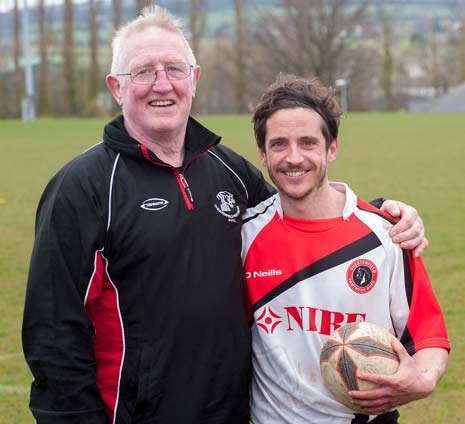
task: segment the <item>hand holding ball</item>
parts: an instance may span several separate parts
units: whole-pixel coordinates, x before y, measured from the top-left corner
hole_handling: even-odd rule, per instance
[[[376,387],[374,383],[358,379],[357,372],[377,374],[393,374],[399,366],[399,358],[391,346],[391,342],[394,336],[380,326],[365,322],[357,322],[342,326],[333,333],[323,345],[320,356],[320,366],[323,379],[326,385],[336,399],[353,411],[360,413],[365,413],[350,402],[350,398],[347,393],[351,390],[367,390]]]

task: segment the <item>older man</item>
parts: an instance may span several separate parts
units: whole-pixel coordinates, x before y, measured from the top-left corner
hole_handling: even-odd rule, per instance
[[[270,196],[273,190],[263,179],[261,173],[241,157],[219,144],[220,138],[188,116],[201,71],[177,21],[166,10],[154,7],[118,31],[114,39],[112,70],[105,81],[124,113],[105,126],[103,141],[67,164],[48,184],[38,207],[35,241],[28,282],[23,328],[23,342],[25,355],[34,376],[31,392],[30,406],[37,423],[78,423],[247,424],[249,416],[250,336],[241,294],[241,231],[243,211]],[[426,245],[419,218],[401,238],[411,238],[420,251]],[[416,219],[415,210],[407,209],[400,230]]]

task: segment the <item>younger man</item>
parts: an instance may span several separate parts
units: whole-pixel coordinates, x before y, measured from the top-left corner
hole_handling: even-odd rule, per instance
[[[242,258],[244,262],[246,296],[250,318],[253,314],[252,334],[253,344],[252,419],[254,424],[311,423],[351,424],[356,423],[397,423],[398,411],[383,412],[430,394],[445,371],[450,348],[443,316],[421,260],[392,242],[388,232],[394,223],[392,218],[356,197],[347,185],[329,183],[327,165],[336,159],[341,111],[332,93],[317,81],[284,76],[268,89],[255,110],[253,121],[260,157],[279,193],[247,211],[244,217]],[[369,391],[352,393],[354,403],[371,412],[371,416],[355,414],[334,399],[323,383],[319,368],[320,349],[329,334],[341,325],[358,320],[373,322],[386,328],[401,341],[393,345],[401,360],[399,370],[392,376],[363,376],[368,380],[376,381],[382,387]]]

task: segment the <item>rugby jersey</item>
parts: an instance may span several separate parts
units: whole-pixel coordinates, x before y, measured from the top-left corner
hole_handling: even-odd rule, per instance
[[[319,365],[320,348],[332,331],[347,323],[364,320],[375,323],[387,329],[401,341],[411,356],[420,349],[432,347],[449,349],[449,344],[444,318],[422,261],[392,242],[388,232],[395,222],[391,217],[359,199],[345,184],[332,185],[346,194],[346,203],[341,217],[317,220],[300,220],[284,216],[278,194],[247,210],[244,216],[242,257],[244,265],[244,294],[252,330],[253,374],[251,389],[251,410],[253,424],[314,423],[348,424],[355,418],[354,413],[335,400],[322,381]]]

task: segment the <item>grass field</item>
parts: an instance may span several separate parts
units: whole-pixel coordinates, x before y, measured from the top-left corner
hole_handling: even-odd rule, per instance
[[[465,319],[464,285],[465,279],[465,262],[462,255],[465,250],[465,115],[399,114],[351,114],[345,119],[342,126],[338,159],[330,169],[331,180],[347,181],[362,198],[371,199],[380,196],[400,199],[416,206],[424,220],[431,245],[424,255],[436,292],[444,310],[453,347],[448,371],[433,395],[427,399],[402,408],[401,424],[445,423],[450,424],[462,424],[465,399],[465,339],[462,326]],[[100,140],[104,120],[44,120],[26,124],[16,121],[0,121],[0,299],[0,424],[20,424],[33,422],[28,409],[28,388],[31,378],[21,352],[20,330],[27,269],[33,238],[34,216],[39,197],[47,181],[64,163],[80,152]],[[210,116],[199,119],[212,129],[224,136],[224,143],[240,152],[258,165],[256,152],[248,116]]]

